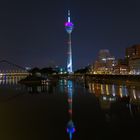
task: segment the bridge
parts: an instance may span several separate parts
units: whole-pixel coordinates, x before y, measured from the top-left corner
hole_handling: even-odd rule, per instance
[[[15,79],[16,81],[24,78],[29,75],[29,72],[23,67],[18,65],[6,60],[1,60],[0,63],[0,81],[5,81],[10,80],[14,81]]]

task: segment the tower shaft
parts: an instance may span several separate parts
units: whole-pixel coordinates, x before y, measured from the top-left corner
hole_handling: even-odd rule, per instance
[[[73,73],[72,64],[72,52],[71,39],[71,35],[73,30],[73,26],[74,26],[72,22],[71,21],[70,14],[70,10],[68,10],[68,18],[66,23],[65,24],[65,28],[68,34],[68,50],[67,63],[67,72],[70,73],[68,74]]]
[[[69,35],[68,44],[68,52],[67,65],[67,69],[68,73],[72,73],[73,72],[72,67],[72,52],[71,39],[71,33],[67,34]]]

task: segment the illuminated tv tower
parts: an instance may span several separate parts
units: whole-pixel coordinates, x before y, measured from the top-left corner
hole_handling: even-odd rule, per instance
[[[72,53],[71,40],[71,34],[73,30],[74,25],[71,21],[70,16],[70,10],[68,10],[68,20],[65,24],[65,28],[69,36],[68,41],[68,52],[67,65],[67,71],[69,74],[73,72],[72,67]]]

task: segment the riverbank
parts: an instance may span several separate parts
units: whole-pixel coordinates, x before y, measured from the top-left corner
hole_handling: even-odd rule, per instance
[[[102,83],[113,84],[111,83],[116,84],[125,84],[129,86],[129,85],[136,86],[140,86],[140,75],[85,75],[84,81],[87,82],[91,82]]]

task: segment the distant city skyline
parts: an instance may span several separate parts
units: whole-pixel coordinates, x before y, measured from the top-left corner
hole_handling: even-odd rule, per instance
[[[32,1],[30,0],[12,1],[8,0],[2,2],[0,6],[0,16],[1,20],[0,25],[0,49],[1,47],[0,56],[1,60],[5,59],[20,65],[24,67],[34,67],[36,66],[41,67],[45,67],[51,64],[54,64],[60,66],[65,67],[67,63],[67,34],[65,33],[64,24],[67,18],[68,0],[63,0],[55,1],[49,0],[45,1],[41,0],[36,0]],[[139,7],[140,1],[138,0],[129,0],[125,1],[117,0],[112,1],[110,0],[101,0],[89,1],[71,0],[71,5],[70,7],[72,15],[72,20],[75,24],[75,29],[72,36],[73,44],[72,42],[73,50],[73,66],[74,70],[82,67],[92,63],[96,60],[99,50],[104,49],[109,49],[112,55],[118,58],[124,58],[125,54],[125,48],[140,43],[140,27],[139,29],[140,21],[140,17],[139,19],[140,11]]]

